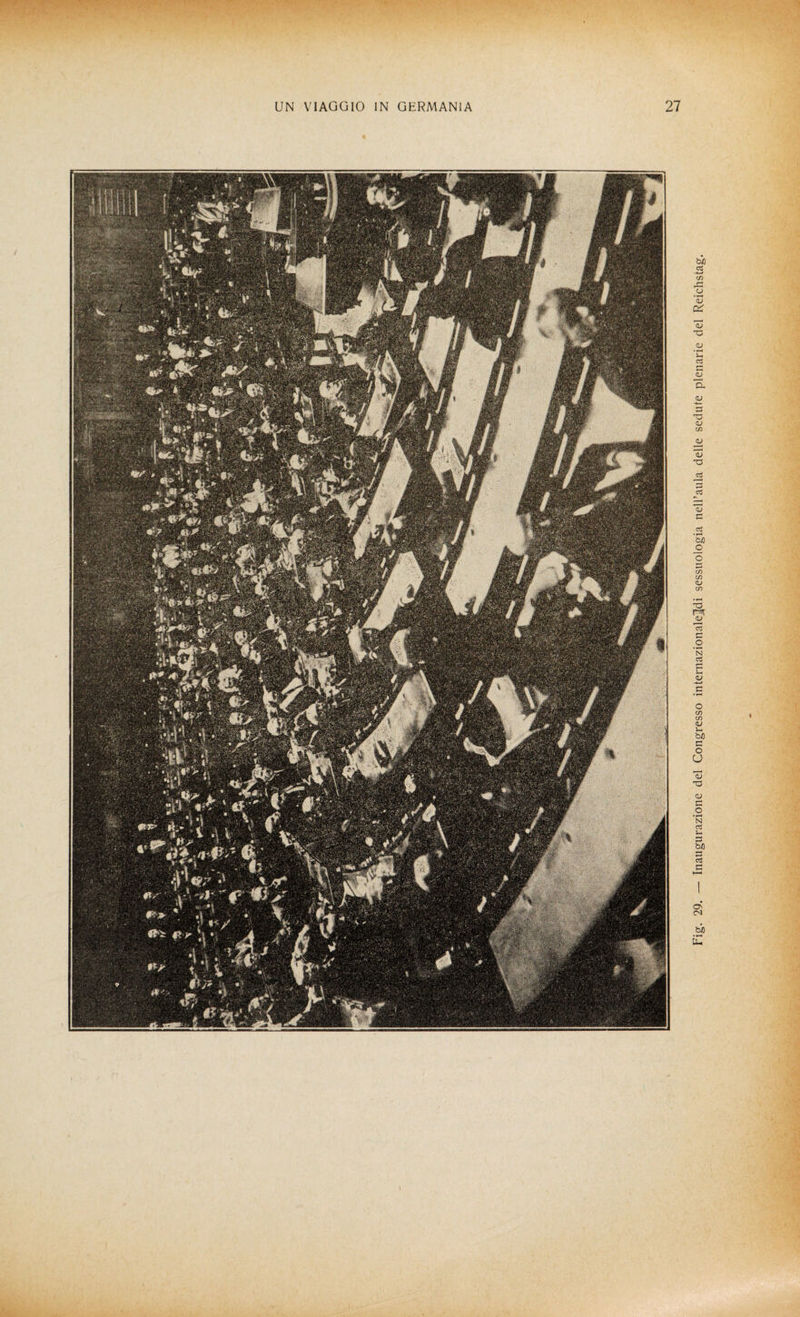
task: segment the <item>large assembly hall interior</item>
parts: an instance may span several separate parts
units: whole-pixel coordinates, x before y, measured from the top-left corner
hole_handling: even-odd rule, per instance
[[[596,172],[383,172],[74,173],[72,181],[72,800],[70,1025],[92,1029],[667,1028],[663,176]]]

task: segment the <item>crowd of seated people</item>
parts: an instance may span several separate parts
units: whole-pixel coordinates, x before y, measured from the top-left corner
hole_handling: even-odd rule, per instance
[[[385,856],[393,811],[367,795],[343,748],[369,711],[384,674],[377,658],[360,666],[356,683],[347,682],[354,661],[347,634],[358,620],[363,582],[355,572],[351,539],[375,465],[380,441],[355,436],[359,416],[380,379],[379,358],[400,333],[396,306],[334,345],[334,359],[321,368],[308,365],[314,335],[286,295],[279,274],[282,245],[266,245],[274,276],[260,279],[249,226],[248,188],[184,188],[172,212],[163,272],[164,312],[158,323],[141,323],[138,361],[157,427],[151,468],[134,473],[141,482],[144,531],[152,542],[157,662],[150,676],[156,686],[163,756],[164,818],[142,824],[141,862],[149,867],[144,910],[155,1025],[278,1026],[332,1016],[347,1021],[367,1006],[344,992],[323,992],[324,968],[331,959],[345,905],[363,905],[382,882],[360,872],[358,897],[326,873],[348,863],[368,870],[372,855]],[[346,987],[369,981],[363,950]],[[426,184],[434,206],[439,204],[437,187]]]
[[[410,289],[419,293],[419,315],[464,315],[479,341],[493,342],[521,288],[515,263],[483,261],[470,291],[461,275],[471,239],[452,243],[444,259],[439,214],[448,193],[481,204],[496,223],[518,225],[527,188],[520,175],[363,175],[358,202],[348,201],[356,225],[375,212],[381,241],[362,252],[360,276],[373,290],[380,275],[388,292],[381,309],[349,334],[328,335],[321,365],[313,317],[295,302],[284,270],[286,243],[254,234],[250,226],[252,183],[239,177],[184,184],[173,206],[162,274],[163,314],[140,327],[137,359],[154,418],[153,460],[134,473],[141,487],[143,531],[152,543],[156,661],[149,676],[156,689],[162,754],[164,812],[141,823],[142,909],[153,1027],[269,1028],[337,1024],[358,1028],[389,1016],[409,981],[433,974],[416,931],[414,912],[430,891],[430,874],[447,859],[421,765],[370,784],[355,768],[351,748],[385,692],[387,670],[396,676],[436,648],[435,626],[457,660],[440,664],[446,682],[453,666],[480,672],[486,637],[454,635],[455,617],[424,594],[406,616],[406,650],[363,632],[366,568],[354,557],[353,539],[389,437],[400,433],[410,453],[425,448],[415,409],[427,383],[406,361],[408,322],[400,310]],[[438,553],[437,524],[451,491],[430,475],[417,488],[416,552],[424,565]],[[370,399],[393,386],[384,369],[387,352],[402,362],[409,386],[386,434],[358,433]],[[541,313],[541,331],[564,333],[602,347],[599,322],[568,307],[566,297]],[[379,926],[373,912],[385,889],[394,886],[395,900]],[[438,766],[427,773],[463,774],[463,766]]]

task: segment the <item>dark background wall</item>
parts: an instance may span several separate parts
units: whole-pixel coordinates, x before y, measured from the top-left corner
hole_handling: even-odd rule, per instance
[[[160,269],[171,174],[76,174],[73,179],[73,664],[72,1024],[79,1026],[131,1024],[142,1019],[147,987],[145,980],[146,946],[141,919],[141,893],[148,879],[143,864],[134,864],[137,822],[149,818],[159,802],[159,784],[155,776],[155,708],[146,676],[154,661],[149,549],[139,510],[147,491],[129,476],[156,437],[155,412],[143,392],[142,373],[134,355],[144,341],[136,326],[158,316]]]

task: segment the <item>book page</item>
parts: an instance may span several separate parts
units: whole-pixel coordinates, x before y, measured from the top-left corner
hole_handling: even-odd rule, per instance
[[[4,212],[6,731],[4,1270],[2,1311],[17,1314],[297,1313],[772,1314],[798,1307],[793,935],[793,588],[790,545],[797,464],[791,439],[796,19],[790,11],[677,5],[666,10],[381,9],[59,10],[7,15],[4,44],[7,205]],[[777,599],[769,611],[758,565],[767,554]]]

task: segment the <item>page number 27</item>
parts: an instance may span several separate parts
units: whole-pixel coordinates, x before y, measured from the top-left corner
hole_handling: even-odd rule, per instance
[[[675,113],[679,112],[681,102],[680,99],[667,99],[665,102],[665,113]]]

